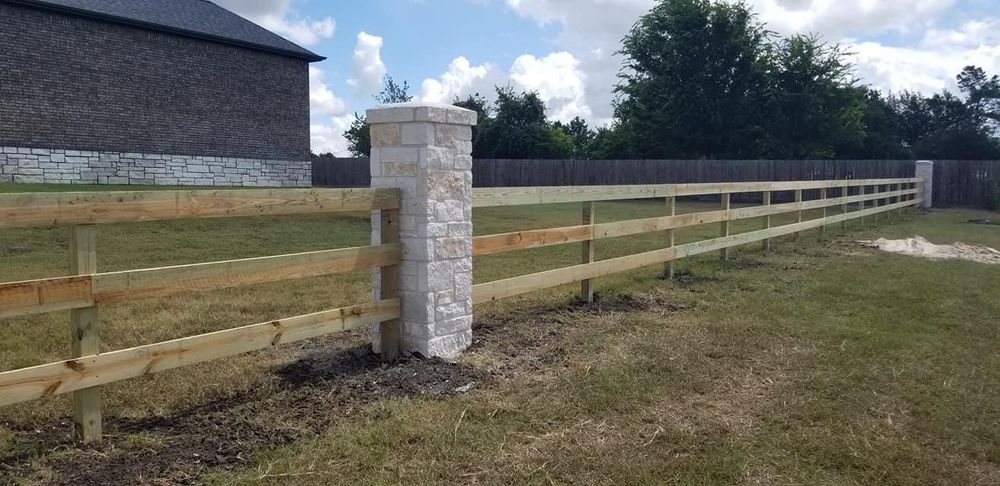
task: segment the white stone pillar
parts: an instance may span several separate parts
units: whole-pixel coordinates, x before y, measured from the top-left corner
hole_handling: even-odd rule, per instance
[[[447,105],[423,103],[402,103],[381,106],[367,111],[367,119],[371,127],[371,187],[401,188],[402,196],[399,225],[402,254],[398,292],[401,303],[401,351],[426,357],[453,358],[463,351],[472,343],[472,157],[472,127],[477,123],[477,114],[473,111]],[[380,241],[378,214],[373,216],[373,242]],[[373,338],[373,350],[380,352],[380,337],[376,329]],[[373,278],[376,299],[380,294],[380,277]]]
[[[923,180],[922,202],[919,207],[925,209],[931,208],[933,204],[933,193],[934,161],[922,160],[920,161],[916,161],[916,171],[915,178]]]

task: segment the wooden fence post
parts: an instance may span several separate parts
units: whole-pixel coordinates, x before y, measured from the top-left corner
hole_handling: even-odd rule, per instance
[[[826,200],[828,197],[828,192],[827,188],[821,188],[820,192],[820,196],[821,200]],[[822,210],[822,219],[826,219],[828,215],[828,211],[825,205]],[[825,223],[821,228],[821,235],[825,235],[827,230],[827,226]]]
[[[99,386],[73,392],[74,412],[73,416],[75,440],[87,443],[102,440],[101,390]],[[99,354],[100,350],[98,310],[96,305],[91,307],[71,310],[72,356],[76,358]],[[95,225],[77,225],[70,228],[71,272],[77,275],[97,274],[96,229]]]
[[[400,319],[395,319],[379,323],[380,348],[382,362],[394,362],[399,358],[400,350]],[[391,244],[400,242],[399,225],[400,210],[380,210],[380,225],[379,232],[381,244]],[[380,267],[380,291],[379,300],[385,300],[399,297],[399,265]]]
[[[770,206],[772,203],[772,191],[765,191],[763,194],[763,206]],[[763,240],[762,244],[764,253],[770,252],[771,248],[771,239],[769,238]],[[765,217],[765,224],[764,229],[770,229],[771,225],[772,219],[770,215]]]
[[[867,194],[868,190],[867,186],[861,186],[859,190],[860,195],[863,196]],[[859,202],[859,209],[864,212],[867,203],[863,200]],[[865,221],[864,215],[863,214],[859,216],[859,222],[862,227]]]
[[[723,211],[729,211],[731,207],[731,193],[725,193],[721,195],[721,206]],[[730,235],[730,223],[728,215],[727,219],[721,223],[720,232],[720,236],[725,237]],[[720,256],[723,261],[729,260],[730,256],[730,248],[726,247],[720,251]]]
[[[676,216],[676,197],[668,197],[665,199],[666,207],[666,212],[668,216]],[[675,268],[674,261],[672,260],[665,264],[664,273],[664,277],[668,279],[673,279],[675,275]],[[673,229],[667,231],[668,247],[673,247],[675,244],[675,234]]]
[[[899,192],[903,190],[903,184],[897,184],[895,185],[896,189],[896,192]],[[899,195],[901,196],[896,196],[896,202],[897,204],[903,202],[903,196]],[[901,216],[903,215],[903,209],[907,209],[905,208],[898,208],[900,209],[899,210],[895,212]]]
[[[882,185],[874,185],[874,192],[877,197],[882,194]],[[873,200],[873,207],[877,210],[881,205],[881,201],[878,197]],[[876,211],[873,216],[874,223],[876,226],[879,222],[879,213]]]
[[[595,226],[595,202],[583,202],[582,219],[582,224]],[[583,241],[582,248],[582,263],[594,263],[595,255],[594,239]],[[591,279],[581,280],[581,300],[591,303],[594,301],[593,282]]]
[[[803,201],[803,192],[801,189],[795,191],[795,202],[801,204]],[[799,223],[803,222],[803,210],[798,210],[797,213],[797,222]],[[797,241],[801,236],[801,232],[795,232],[795,238]]]
[[[841,190],[841,197],[845,198],[849,197],[850,191],[849,192],[850,186],[844,186]],[[842,214],[845,214],[849,212],[849,204],[845,202],[842,206]],[[848,230],[848,221],[846,218],[842,223],[842,230]]]

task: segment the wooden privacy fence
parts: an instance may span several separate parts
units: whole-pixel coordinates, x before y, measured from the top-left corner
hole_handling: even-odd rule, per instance
[[[557,160],[535,159],[475,159],[472,170],[474,183],[477,187],[517,187],[658,184],[729,182],[826,180],[839,179],[874,179],[912,177],[914,172],[913,160],[627,160]],[[371,180],[369,158],[347,158],[313,157],[313,185],[317,187],[369,187]]]
[[[506,187],[694,183],[765,181],[782,181],[903,178],[914,176],[914,160],[597,160],[533,160],[477,159],[472,166],[475,187]],[[935,162],[934,202],[942,206],[989,207],[992,199],[1000,199],[1000,161],[972,161],[947,160]],[[313,186],[318,187],[368,187],[370,182],[368,158],[343,158],[321,157],[313,160]],[[733,202],[760,202],[759,194],[754,193],[733,194]],[[792,201],[789,193],[774,194],[774,201]]]
[[[1000,160],[995,161],[935,161],[934,168],[933,198],[935,206],[984,207],[996,210],[1000,208]]]
[[[593,300],[592,279],[611,274],[667,262],[666,273],[672,274],[671,261],[719,250],[726,259],[730,248],[760,241],[768,248],[770,239],[839,223],[845,226],[849,220],[870,217],[877,222],[880,214],[920,205],[923,181],[913,178],[851,180],[624,186],[555,187],[476,189],[473,193],[473,206],[482,207],[579,202],[583,204],[581,225],[482,236],[473,238],[473,255],[483,255],[578,242],[583,244],[582,264],[474,285],[473,301],[480,303],[581,281],[581,298]],[[594,201],[661,198],[666,202],[663,217],[598,224],[594,223]],[[597,240],[645,233],[668,230],[666,248],[623,257],[595,261],[593,244]],[[720,210],[677,215],[675,211],[677,196],[722,195]],[[720,223],[720,238],[674,246],[673,230],[699,225]],[[738,208],[731,208],[731,194],[762,193],[764,205]],[[730,234],[730,222],[751,218],[763,218],[763,229],[739,234]],[[790,213],[798,214],[797,223],[771,227],[771,216]],[[794,191],[795,203],[771,204],[771,194],[778,191]],[[803,221],[803,210],[823,210],[822,218]],[[817,190],[821,196],[817,199],[804,200],[803,195],[806,190]],[[829,208],[839,208],[840,214],[828,215]],[[851,195],[851,189],[857,189],[857,195]]]
[[[97,268],[96,224],[195,218],[213,218],[381,210],[385,239],[392,239],[394,220],[400,206],[400,192],[394,189],[326,189],[318,190],[274,190],[0,194],[0,228],[69,225],[72,276],[0,284],[0,318],[67,310],[71,310],[72,356],[63,361],[0,373],[0,406],[74,392],[74,429],[78,439],[88,441],[101,438],[100,385],[377,323],[391,323],[399,317],[399,301],[392,292],[384,292],[380,301],[103,353],[99,341],[99,306],[109,303],[326,275],[381,266],[385,275],[400,263],[400,246],[394,243],[256,258],[102,273]]]

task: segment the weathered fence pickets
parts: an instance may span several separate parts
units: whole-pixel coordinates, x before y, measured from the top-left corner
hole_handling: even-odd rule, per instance
[[[529,160],[477,159],[473,166],[473,179],[476,187],[512,187],[657,184],[759,181],[782,181],[905,178],[914,176],[914,160],[818,160],[796,161],[712,160]],[[972,161],[943,160],[935,162],[934,199],[939,206],[986,207],[990,180],[1000,188],[1000,161]],[[342,158],[322,157],[313,160],[313,185],[319,187],[369,187],[369,160],[364,158]],[[759,193],[734,194],[732,202],[760,202]],[[795,195],[786,191],[774,195],[774,202],[790,202]],[[806,192],[805,198],[815,198],[818,194]]]

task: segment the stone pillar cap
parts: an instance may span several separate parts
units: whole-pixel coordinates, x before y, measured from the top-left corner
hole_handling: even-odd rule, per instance
[[[933,165],[934,163],[933,161],[929,160],[919,160],[915,162],[915,163],[919,165]]]
[[[478,114],[474,111],[451,105],[439,103],[413,102],[380,105],[366,111],[367,121],[371,124],[413,122],[428,122],[472,126],[476,126]]]

